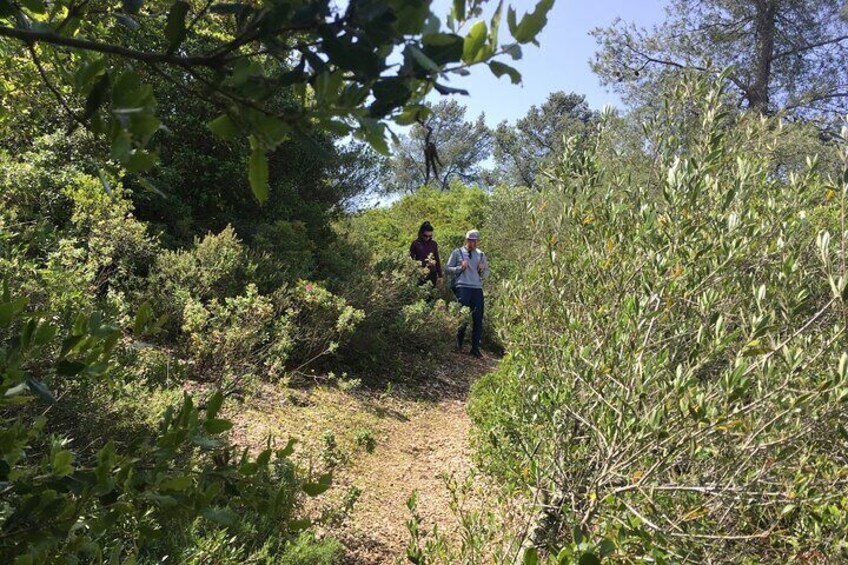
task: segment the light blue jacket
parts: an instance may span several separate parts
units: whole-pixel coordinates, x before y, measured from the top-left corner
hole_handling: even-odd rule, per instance
[[[473,288],[483,288],[483,280],[489,276],[489,266],[485,255],[479,248],[471,252],[464,246],[453,250],[445,267],[447,273],[456,277],[456,285],[459,286]],[[465,271],[462,271],[461,264],[463,260],[468,260],[468,266]]]

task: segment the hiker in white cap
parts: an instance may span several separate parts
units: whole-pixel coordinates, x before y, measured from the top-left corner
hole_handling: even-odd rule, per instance
[[[451,287],[462,305],[471,308],[472,314],[472,325],[471,354],[478,358],[482,356],[480,349],[482,333],[484,306],[483,281],[489,274],[489,269],[485,254],[477,247],[480,239],[479,231],[473,229],[467,232],[464,246],[453,250],[446,265],[446,272],[453,276]],[[463,347],[467,323],[463,323],[457,331],[457,350],[461,352]]]

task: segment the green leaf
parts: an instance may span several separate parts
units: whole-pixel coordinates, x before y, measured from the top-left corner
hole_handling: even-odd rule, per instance
[[[162,508],[175,507],[178,503],[176,499],[170,496],[157,494],[156,493],[146,492],[141,497],[153,503]]]
[[[87,119],[93,116],[97,110],[101,107],[105,100],[110,86],[110,79],[108,73],[103,73],[100,77],[94,84],[89,92],[85,102],[83,118]]]
[[[60,357],[64,357],[66,355],[76,347],[84,337],[83,335],[72,335],[64,340],[62,346],[60,353]]]
[[[112,99],[113,107],[119,109],[133,109],[142,104],[141,95],[141,83],[139,75],[132,71],[126,71],[119,76],[112,85]]]
[[[148,110],[144,112],[135,113],[130,116],[128,129],[136,140],[142,145],[146,144],[155,132],[159,130],[161,123],[159,119]],[[145,101],[147,104],[149,101]]]
[[[492,16],[489,37],[489,44],[491,47],[492,51],[497,49],[500,24],[503,12],[503,0],[500,0],[497,7]]]
[[[203,510],[202,515],[207,519],[218,524],[229,527],[235,527],[239,522],[238,515],[228,508],[208,508]]]
[[[445,95],[452,94],[456,94],[467,95],[469,94],[467,90],[458,88],[451,87],[438,83],[434,83],[434,88],[441,94]]]
[[[153,167],[156,161],[156,155],[145,150],[134,150],[131,154],[124,162],[124,166],[128,173],[135,173],[147,170]]]
[[[251,476],[255,474],[259,471],[259,466],[257,462],[244,461],[239,467],[239,473],[245,476]]]
[[[395,25],[396,31],[403,35],[416,35],[420,32],[430,11],[430,2],[418,1],[412,2],[404,1],[391,3],[397,18]]]
[[[214,419],[217,415],[223,403],[224,397],[221,391],[219,389],[211,396],[207,402],[206,409],[206,419],[209,420]]]
[[[36,14],[46,14],[46,6],[42,0],[20,0],[20,3],[23,7]]]
[[[28,303],[28,300],[25,296],[12,301],[0,304],[0,326],[5,326],[10,324],[24,309]]]
[[[239,129],[235,122],[226,114],[224,114],[209,122],[208,125],[209,129],[217,136],[222,139],[227,141],[235,139],[239,133]]]
[[[191,487],[193,483],[192,478],[189,476],[184,475],[167,479],[160,484],[159,488],[162,490],[183,491]]]
[[[536,6],[534,11],[523,16],[521,22],[515,25],[515,13],[511,9],[508,18],[511,32],[514,38],[520,43],[527,43],[535,40],[537,35],[547,23],[547,14],[553,6],[555,0],[540,0]]]
[[[249,161],[249,182],[254,195],[261,205],[267,201],[269,194],[269,174],[267,157],[263,148],[257,143],[255,143]]]
[[[530,547],[525,550],[522,560],[523,565],[537,565],[539,560],[538,553],[535,547]]]
[[[135,335],[140,336],[145,332],[147,326],[153,315],[151,306],[150,306],[149,302],[144,302],[139,308],[134,319],[133,332]]]
[[[472,27],[464,40],[463,52],[462,57],[462,61],[469,64],[477,62],[485,58],[480,56],[481,52],[485,55],[483,48],[486,43],[488,30],[485,21],[477,21]]]
[[[45,384],[29,376],[26,381],[27,387],[42,400],[51,404],[57,402],[53,394]]]
[[[404,108],[403,112],[395,118],[395,122],[399,125],[411,125],[417,122],[417,121],[426,119],[429,114],[429,108],[422,105],[412,105]]]
[[[597,549],[601,559],[610,555],[615,552],[616,548],[615,544],[612,540],[608,539],[603,539],[599,545]]]
[[[74,454],[67,450],[59,450],[52,456],[51,464],[53,471],[56,475],[63,476],[70,475],[73,471],[72,465],[74,458]]]
[[[582,554],[578,562],[578,565],[601,565],[601,561],[597,556],[592,553],[586,553]]]
[[[122,0],[122,7],[124,11],[129,14],[136,14],[139,10],[143,4],[143,0]]]
[[[3,18],[15,15],[15,10],[11,3],[7,0],[0,0],[0,18]]]
[[[234,426],[230,420],[213,418],[203,421],[203,427],[206,432],[212,435],[220,434],[229,430]]]
[[[506,74],[510,77],[512,84],[520,84],[522,79],[521,74],[513,67],[497,61],[491,61],[489,64],[490,69],[495,76],[499,78],[505,74]]]
[[[431,73],[439,73],[442,68],[431,59],[420,49],[414,45],[409,45],[408,47],[412,57],[422,68]]]
[[[177,0],[171,7],[168,14],[165,35],[169,43],[169,51],[173,51],[182,43],[186,36],[186,17],[190,7],[188,3],[182,0]]]
[[[57,327],[49,322],[43,321],[39,326],[35,334],[33,343],[37,346],[45,345],[46,344],[53,340],[57,332]]]
[[[294,451],[294,447],[297,442],[297,440],[293,438],[290,438],[286,445],[283,449],[277,451],[277,457],[281,458],[286,458],[292,455]]]
[[[65,376],[75,376],[87,368],[87,364],[79,361],[70,361],[66,359],[63,359],[58,362],[56,369],[57,374]]]
[[[388,78],[377,81],[374,85],[372,89],[375,100],[371,107],[371,116],[380,117],[389,113],[396,108],[400,107],[409,100],[412,93],[405,80],[398,78]]]
[[[263,467],[267,466],[270,460],[272,453],[272,449],[266,449],[258,455],[256,460],[256,464]]]
[[[465,20],[466,14],[465,0],[453,0],[453,5],[452,14],[454,18],[457,22],[461,22]]]
[[[207,450],[212,450],[220,448],[223,444],[220,440],[206,436],[198,435],[191,438],[191,442],[202,449]]]
[[[306,483],[302,486],[303,490],[308,496],[313,497],[317,496],[327,491],[330,487],[332,483],[332,473],[326,473],[319,478],[318,482],[314,483]]]
[[[504,52],[510,56],[514,60],[520,60],[522,56],[522,51],[521,47],[518,43],[514,43],[503,47]]]
[[[292,520],[288,522],[288,527],[290,531],[295,532],[299,532],[307,529],[312,526],[312,521],[309,519],[301,519],[299,520]]]
[[[464,47],[464,38],[458,35],[442,33],[424,35],[422,39],[423,47],[423,52],[438,65],[444,65],[448,63],[457,62],[462,59]]]

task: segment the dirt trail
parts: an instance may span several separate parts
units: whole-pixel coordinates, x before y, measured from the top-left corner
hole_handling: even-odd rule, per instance
[[[448,533],[457,529],[457,519],[450,508],[451,496],[444,478],[452,476],[462,481],[467,476],[472,465],[468,437],[471,424],[466,408],[469,387],[473,379],[493,369],[494,363],[489,358],[479,361],[469,356],[452,355],[444,367],[435,373],[427,393],[433,397],[407,419],[394,419],[383,431],[373,454],[359,459],[343,473],[341,481],[359,486],[364,491],[346,525],[343,540],[348,548],[348,563],[392,563],[403,557],[409,538],[406,522],[411,517],[406,503],[414,490],[418,493],[417,513],[422,517],[421,527],[429,532],[437,524],[440,531]]]
[[[351,453],[350,462],[337,470],[332,491],[341,494],[354,485],[363,491],[351,514],[340,528],[327,532],[339,538],[347,548],[346,563],[375,564],[402,562],[409,537],[406,523],[410,516],[407,501],[414,490],[418,492],[418,510],[424,530],[431,531],[434,525],[447,534],[456,530],[457,520],[450,508],[451,496],[444,477],[451,476],[461,481],[467,477],[472,465],[468,436],[471,425],[466,409],[469,388],[472,381],[494,368],[495,360],[489,357],[479,360],[467,355],[451,354],[428,382],[399,385],[390,392],[344,392],[332,387],[317,387],[303,391],[265,390],[255,397],[263,400],[248,403],[249,407],[236,417],[236,433],[246,445],[259,443],[270,433],[277,437],[295,436],[304,438],[304,451],[316,453],[321,449],[320,437],[332,434],[340,448]],[[368,430],[376,441],[376,448],[370,454],[356,447],[355,436],[360,430]]]

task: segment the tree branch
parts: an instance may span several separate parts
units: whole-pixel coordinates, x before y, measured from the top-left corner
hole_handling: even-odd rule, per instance
[[[42,43],[114,55],[129,59],[147,63],[162,63],[185,67],[200,66],[215,67],[219,66],[223,59],[218,55],[184,56],[162,53],[141,51],[116,45],[59,35],[53,32],[41,32],[32,30],[0,26],[0,37],[7,37],[21,41],[28,44],[37,43]]]
[[[84,127],[86,127],[84,120],[79,116],[69,107],[61,93],[50,81],[45,70],[42,65],[33,45],[31,44],[27,44],[27,48],[42,80],[47,87],[53,94],[59,103],[69,116],[76,122]]]
[[[820,47],[837,43],[848,40],[848,35],[841,36],[824,40],[815,43],[807,44],[776,54],[772,56],[772,61],[799,53],[804,51],[808,51]]]

